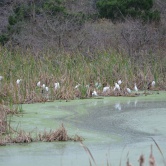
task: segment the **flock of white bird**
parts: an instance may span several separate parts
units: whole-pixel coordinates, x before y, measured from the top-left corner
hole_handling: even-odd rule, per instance
[[[42,84],[41,83],[40,81],[37,83],[37,87],[42,87],[44,91],[45,89],[48,93],[49,89],[45,84],[40,85]],[[60,88],[60,86],[59,82],[57,82],[55,83],[54,84],[55,91],[56,90]]]
[[[122,83],[122,81],[120,80],[118,80],[113,89],[113,91],[119,91],[120,93],[121,89],[120,86]],[[49,91],[49,86],[48,88],[45,84],[41,84],[40,80],[36,85],[41,88],[47,92]],[[111,90],[110,86],[107,86],[103,87],[103,94],[109,92]],[[60,84],[61,83],[57,82],[55,83],[54,84],[54,88],[55,90],[60,89]],[[97,82],[95,84],[95,88],[97,89],[102,88],[102,84]],[[94,97],[98,96],[98,94],[96,90],[93,90],[92,95]],[[154,82],[156,81],[152,81],[148,86],[154,87],[156,83]],[[136,92],[138,92],[138,89],[136,84],[135,82],[133,90]],[[16,82],[17,86],[18,85],[21,83],[22,79],[17,79]],[[133,91],[130,88],[126,88],[127,93],[129,94]],[[79,84],[75,86],[74,89],[78,89],[81,85],[82,84]],[[3,76],[0,76],[0,82],[3,78]],[[89,88],[89,85],[86,85],[86,88]]]
[[[115,84],[115,85],[113,89],[113,91],[119,90],[118,91],[120,92],[121,89],[120,86],[122,83],[122,81],[120,80],[116,83]],[[107,86],[103,87],[103,93],[106,93],[110,91],[110,86]],[[95,96],[93,97],[98,96],[97,92],[95,89],[92,93],[92,96]],[[151,86],[153,88],[155,85],[155,81],[152,81],[151,84],[150,82],[148,86]],[[101,84],[97,83],[96,82],[95,86],[97,89],[102,86]],[[136,83],[134,85],[134,91],[137,92],[138,92],[138,89]],[[130,94],[132,91],[130,88],[126,88],[127,93]]]

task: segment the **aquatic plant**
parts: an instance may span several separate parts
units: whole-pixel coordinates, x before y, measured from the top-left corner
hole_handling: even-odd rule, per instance
[[[31,132],[26,132],[23,130],[15,130],[17,131],[12,130],[12,133],[7,134],[3,136],[1,134],[0,137],[0,146],[3,146],[7,144],[18,143],[23,143],[40,142],[47,142],[64,141],[82,141],[85,139],[80,136],[76,135],[72,136],[69,136],[66,129],[63,124],[59,127],[59,128],[54,130],[50,130],[49,132],[46,131],[42,132],[38,133],[40,132],[35,133],[35,134]],[[37,136],[34,136],[35,135]]]
[[[95,159],[92,154],[89,148],[81,141],[80,140],[80,144],[83,148],[87,154],[89,158],[89,165],[94,165],[92,164],[97,165]],[[151,144],[151,148],[148,162],[149,164],[149,166],[156,166],[157,164],[156,165],[156,160],[153,154],[153,147]],[[152,138],[152,139],[156,146],[162,156],[163,160],[163,164],[166,165],[166,161],[162,152],[159,146],[156,141]],[[143,166],[145,162],[145,158],[143,154],[142,153],[139,157],[139,161],[138,159],[139,166]],[[126,166],[132,166],[132,165],[129,160],[128,153],[127,156],[128,158],[127,159]],[[112,164],[108,162],[108,158],[107,161],[107,166],[109,166]],[[119,166],[121,166],[121,158],[120,161]],[[92,163],[93,161],[93,164]]]
[[[165,72],[165,60],[158,57],[156,64],[152,63],[147,59],[144,59],[144,63],[139,65],[137,62],[131,60],[127,55],[109,50],[105,50],[99,51],[94,54],[83,55],[79,52],[55,52],[52,50],[45,51],[34,54],[29,51],[23,52],[20,50],[10,51],[0,47],[0,69],[3,79],[0,83],[0,102],[8,105],[24,103],[42,102],[60,99],[68,100],[78,98],[84,98],[91,97],[94,90],[100,95],[126,96],[126,86],[132,90],[133,90],[135,82],[140,90],[147,90],[149,82],[155,81],[156,84],[153,90],[166,89],[165,81],[166,83]],[[119,92],[113,90],[114,84],[117,80],[121,79],[120,90]],[[110,92],[106,94],[102,93],[102,89],[106,86],[110,86]],[[40,79],[40,85],[45,85],[49,90],[47,91],[41,88],[41,86],[36,86]],[[100,82],[101,86],[100,88],[95,87],[95,82]],[[59,83],[59,88],[55,88],[55,83]],[[80,84],[79,88],[74,88],[78,83]],[[17,83],[21,77],[21,82]]]

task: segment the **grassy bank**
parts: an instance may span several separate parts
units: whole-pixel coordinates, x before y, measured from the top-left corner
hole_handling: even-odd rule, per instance
[[[59,99],[73,99],[77,97],[82,98],[91,97],[91,91],[96,90],[100,95],[104,86],[114,87],[114,83],[121,79],[122,81],[121,88],[122,92],[126,87],[133,89],[136,82],[139,90],[146,90],[148,83],[154,80],[156,81],[156,86],[160,89],[164,90],[166,86],[165,82],[166,80],[166,59],[160,58],[160,55],[151,55],[151,58],[141,57],[141,61],[138,62],[123,54],[108,50],[98,51],[94,54],[88,53],[83,55],[79,52],[69,53],[70,52],[57,53],[53,51],[39,52],[34,55],[28,51],[24,52],[18,51],[10,51],[0,47],[0,74],[3,78],[0,83],[0,102],[8,104],[15,103],[29,103],[36,102]],[[49,92],[44,92],[41,87],[37,87],[37,82],[41,81],[41,85],[45,84],[49,88]],[[54,83],[59,82],[60,88],[55,91],[54,84]],[[98,82],[102,85],[100,88],[96,88],[94,84]],[[15,81],[19,79],[23,80],[18,85]],[[80,84],[79,89],[74,87],[79,84]],[[86,85],[91,86],[88,89]],[[116,95],[111,93],[110,95]]]

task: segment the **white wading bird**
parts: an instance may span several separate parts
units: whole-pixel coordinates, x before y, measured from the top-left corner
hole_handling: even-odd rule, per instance
[[[22,80],[23,79],[17,79],[17,81],[16,82],[18,86]]]
[[[119,84],[115,83],[114,92],[117,88],[120,92],[120,88]]]
[[[40,87],[41,82],[39,81],[37,84],[38,87]]]
[[[60,88],[60,86],[59,82],[57,82],[55,83],[54,84],[55,91],[56,90]]]
[[[119,86],[122,82],[120,79],[118,82]]]
[[[156,84],[155,81],[153,81],[148,84],[148,89],[154,88],[155,84]]]
[[[126,88],[127,92],[130,93],[131,93],[131,89],[130,88]]]
[[[48,86],[47,88],[46,86],[45,89],[48,93],[49,89]]]
[[[81,84],[77,84],[79,85],[76,85],[74,89],[78,89],[79,88]]]
[[[0,76],[0,82],[3,78],[3,76]]]
[[[154,82],[156,81],[152,81],[151,86],[154,87],[156,83]]]
[[[42,88],[45,89],[46,85],[44,84],[43,83]]]
[[[137,92],[138,92],[138,89],[135,82],[134,90]]]
[[[111,89],[109,88],[111,87],[107,86],[103,88],[103,93],[105,93],[109,91]]]
[[[97,92],[94,90],[92,93],[93,98],[94,97],[98,96]]]

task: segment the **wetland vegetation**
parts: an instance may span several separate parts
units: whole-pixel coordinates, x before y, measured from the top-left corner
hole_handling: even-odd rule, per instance
[[[16,0],[14,3],[9,0],[0,2],[1,16],[0,23],[0,145],[5,145],[9,143],[26,143],[40,141],[44,141],[48,142],[55,141],[65,141],[69,140],[76,141],[83,141],[82,137],[77,135],[73,136],[68,136],[67,131],[62,124],[58,130],[40,133],[36,133],[36,138],[30,133],[20,130],[16,130],[10,125],[12,116],[20,116],[23,112],[22,104],[41,103],[65,100],[67,102],[76,99],[81,99],[102,98],[106,96],[113,96],[136,97],[145,95],[151,95],[153,91],[157,92],[166,90],[166,58],[165,54],[166,48],[166,3],[162,0],[157,0],[153,1],[149,0],[135,3],[137,1],[126,1],[126,3],[120,0],[113,1],[109,0],[106,2],[102,0],[95,1],[91,0],[74,0],[65,1],[61,0],[33,1],[28,1]],[[91,157],[92,157],[87,147],[81,144]],[[144,160],[142,156],[139,163],[143,165]],[[155,165],[153,160],[149,166]],[[130,165],[128,161],[126,165]]]

